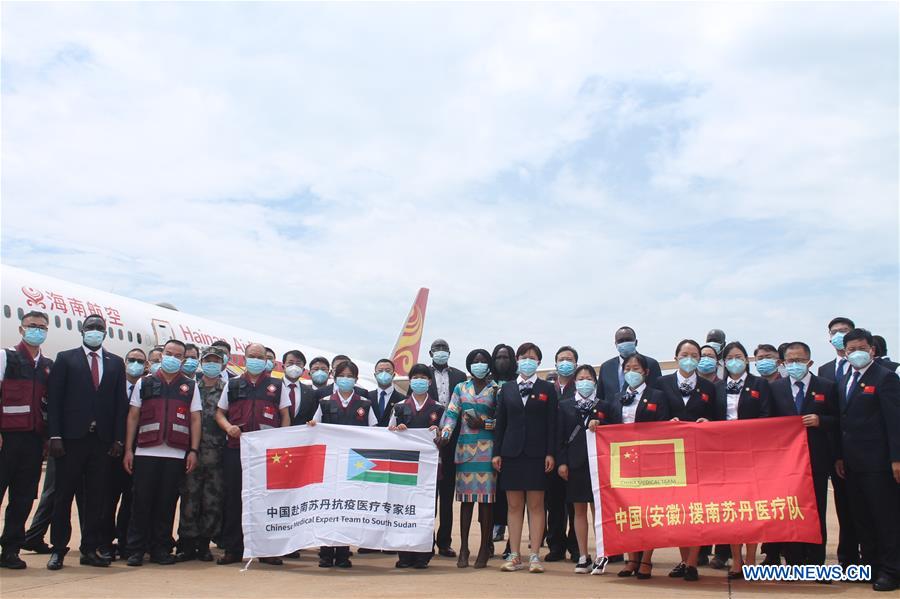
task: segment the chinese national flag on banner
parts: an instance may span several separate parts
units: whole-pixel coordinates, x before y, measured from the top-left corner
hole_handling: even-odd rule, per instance
[[[266,450],[266,489],[293,489],[323,482],[326,451],[326,444],[311,445],[282,448],[270,448]]]
[[[799,416],[738,421],[697,423],[663,422],[602,426],[594,434],[587,432],[590,464],[596,509],[597,555],[611,555],[657,547],[682,547],[715,544],[769,542],[822,542],[810,466],[806,432]]]

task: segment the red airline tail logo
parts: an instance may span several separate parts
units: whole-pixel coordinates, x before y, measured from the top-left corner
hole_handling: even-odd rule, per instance
[[[420,344],[423,332],[429,291],[427,288],[420,288],[396,343],[391,358],[394,364],[397,376],[404,377],[408,376],[410,368],[418,361]]]

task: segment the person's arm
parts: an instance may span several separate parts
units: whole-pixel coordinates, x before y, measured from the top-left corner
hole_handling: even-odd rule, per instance
[[[502,468],[502,461],[501,452],[507,421],[506,409],[503,395],[501,387],[501,392],[498,392],[497,403],[497,411],[495,421],[493,450],[492,465],[495,470],[499,472]]]
[[[113,434],[113,441],[108,453],[112,457],[120,457],[123,453],[125,429],[125,420],[130,410],[125,374],[125,365],[123,360],[115,362],[121,365],[121,370],[117,373],[113,398],[114,407]]]
[[[235,438],[239,438],[241,434],[241,431],[239,427],[231,424],[227,418],[227,408],[222,408],[222,402],[221,398],[217,408],[215,420],[218,426],[226,433],[228,437]]]
[[[321,404],[319,404],[311,420],[306,423],[310,426],[314,426],[322,421],[322,411]]]
[[[457,425],[461,408],[461,404],[457,387],[452,394],[451,399],[444,413],[441,423],[442,434],[445,438],[449,438]]]
[[[133,474],[134,444],[135,438],[140,416],[140,402],[136,407],[134,404],[135,399],[132,399],[132,404],[129,408],[127,418],[125,442],[125,448],[123,462],[124,469],[130,474]]]
[[[881,383],[877,391],[881,411],[885,424],[892,470],[895,481],[900,485],[900,379],[896,373],[889,371]]]
[[[397,422],[395,410],[391,409],[391,414],[387,425],[388,429],[392,431],[396,430]]]
[[[837,395],[836,386],[831,382],[824,379],[818,379],[826,383],[829,383],[823,393],[824,399],[822,407],[822,413],[819,414],[819,428],[823,431],[830,435],[835,435],[840,432],[836,430],[837,422]]]
[[[62,422],[63,404],[67,378],[67,361],[60,352],[49,374],[47,383],[48,391],[48,433],[50,438],[49,445],[49,456],[54,457],[61,457],[65,455],[64,445],[62,439]]]
[[[368,414],[368,426],[373,427],[378,427],[378,418],[375,414],[372,406],[369,407]]]
[[[759,392],[760,396],[759,401],[759,418],[767,418],[772,415],[771,406],[771,389],[767,381],[759,377]]]
[[[567,441],[571,431],[567,434],[565,430],[567,427],[567,418],[561,413],[557,419],[557,425],[556,442],[557,448],[556,455],[557,469],[560,477],[568,481],[568,446]]]
[[[549,385],[547,403],[548,415],[546,428],[547,440],[545,460],[545,472],[552,472],[555,466],[555,456],[557,448],[556,440],[558,412],[558,400],[555,385]]]

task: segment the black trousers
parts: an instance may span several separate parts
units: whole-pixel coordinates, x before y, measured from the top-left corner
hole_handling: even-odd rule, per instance
[[[224,482],[224,492],[223,523],[220,541],[222,546],[227,553],[239,556],[243,556],[242,507],[241,493],[242,487],[242,474],[239,449],[226,447],[223,452]]]
[[[547,475],[547,479],[544,500],[546,515],[546,540],[548,548],[552,553],[560,553],[565,554],[567,546],[566,526],[567,522],[566,497],[566,484],[555,471]]]
[[[44,480],[42,492],[30,526],[25,533],[25,544],[38,544],[44,542],[44,538],[50,526],[53,514],[55,500],[56,458],[48,457],[44,474]],[[79,485],[75,493],[75,501],[78,508],[79,524],[80,529],[83,529],[83,485]]]
[[[855,528],[860,540],[862,563],[872,565],[874,570],[888,574],[896,578],[900,576],[900,510],[896,509],[900,501],[900,486],[894,480],[890,470],[868,473],[853,472],[848,468],[846,481]]]
[[[133,482],[132,477],[125,470],[120,457],[110,457],[110,470],[106,498],[103,508],[102,518],[101,547],[111,547],[115,539],[122,549],[127,546],[127,536],[132,510],[132,490]]]
[[[456,467],[454,459],[454,450],[447,451],[448,448],[455,448],[455,443],[441,448],[441,477],[438,481],[439,515],[439,524],[436,536],[436,544],[438,548],[447,548],[451,546],[451,539],[453,524],[453,505],[455,493],[455,481]]]
[[[176,506],[185,469],[185,460],[161,457],[137,456],[134,460],[134,482],[132,514],[128,530],[128,552],[142,554],[148,551],[153,556],[171,554],[172,545],[172,532]]]
[[[43,457],[43,438],[37,434],[32,432],[2,432],[3,443],[0,453],[0,500],[9,490],[9,497],[2,536],[0,536],[0,545],[4,554],[13,554],[18,552],[25,539],[25,524],[37,494]]]
[[[338,547],[321,546],[319,549],[319,558],[327,560],[342,561],[350,558],[350,550],[349,546],[336,546]]]
[[[830,473],[819,473],[813,472],[814,489],[822,538],[822,544],[802,543],[774,543],[775,549],[784,555],[786,563],[792,565],[821,565],[825,564],[827,536],[826,514],[827,508],[827,484]]]
[[[101,529],[101,517],[107,482],[110,462],[108,453],[111,442],[101,440],[96,433],[90,433],[81,439],[64,439],[65,455],[56,459],[56,490],[51,530],[51,544],[55,552],[65,552],[71,536],[71,504],[77,489],[83,484],[84,493],[82,527],[82,539],[80,548],[83,553],[92,553],[100,546]]]
[[[433,552],[414,552],[400,551],[398,554],[399,562],[412,565],[419,564],[428,564],[433,556]]]
[[[856,530],[853,514],[850,505],[850,500],[847,487],[847,481],[839,476],[832,469],[831,476],[834,502],[839,524],[839,536],[837,550],[838,561],[843,564],[861,564],[860,543]]]

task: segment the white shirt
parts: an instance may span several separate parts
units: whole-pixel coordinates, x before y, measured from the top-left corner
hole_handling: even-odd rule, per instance
[[[726,420],[738,420],[738,405],[740,397],[740,392],[736,394],[727,394],[726,399]],[[746,378],[746,373],[737,381],[740,383],[740,387],[743,388]],[[728,384],[734,380],[729,377],[729,378],[725,380],[726,392],[727,393]]]
[[[0,384],[3,381],[7,364],[7,356],[6,351],[0,351]],[[34,359],[34,363],[35,367],[36,367],[40,358],[42,354],[41,354],[40,350]],[[8,349],[15,351],[17,351],[16,347],[12,347]]]
[[[450,399],[449,378],[450,369],[448,365],[441,369],[434,368],[434,376],[438,399],[438,402],[445,407],[449,404]]]
[[[874,362],[874,360],[864,367],[864,368],[857,370],[851,366],[851,371],[847,381],[845,390],[846,392],[846,397],[850,397],[850,392],[851,386],[855,372],[859,372],[860,376],[858,377],[857,384],[859,384],[859,382]]]
[[[520,389],[522,385],[530,385],[533,389],[533,386],[537,379],[537,373],[526,379],[519,375],[517,377],[517,384]],[[529,395],[522,396],[522,401],[523,405],[527,405],[528,398],[530,397],[530,393]]]
[[[286,398],[289,408],[290,406],[290,385],[295,385],[294,391],[295,393],[295,402],[292,417],[296,416],[297,412],[299,411],[301,400],[301,385],[299,379],[296,381],[292,381],[285,376],[282,380],[282,392],[280,401],[280,405],[283,404]]]
[[[134,387],[139,383],[141,379],[139,378],[136,382],[132,383],[126,377],[126,391],[128,399],[130,400],[132,396]]]
[[[690,377],[684,378],[681,374],[680,370],[676,370],[676,382],[679,388],[679,393],[681,393],[680,386],[685,382],[689,384],[696,389],[697,385],[697,376],[696,371],[692,373]],[[690,394],[686,395],[682,394],[682,398],[685,405],[687,404],[690,398]]]
[[[137,447],[134,453],[135,456],[141,456],[180,459],[184,459],[186,455],[185,450],[176,448],[169,445],[165,440],[162,444],[150,447]],[[143,378],[134,384],[134,389],[129,403],[131,407],[140,408],[142,404],[140,394]],[[195,384],[192,398],[189,409],[191,413],[202,411],[202,405],[198,385]],[[190,417],[183,425],[190,428]]]
[[[419,403],[415,396],[411,396],[413,399],[413,409],[416,414],[421,410],[428,398],[427,393],[424,397],[423,402]],[[392,410],[391,416],[389,420],[388,426],[391,427],[396,426],[396,414]]]
[[[89,353],[93,352],[97,354],[98,370],[98,381],[102,382],[104,369],[103,364],[103,351],[102,346],[95,350],[93,350],[84,345],[81,345],[86,357],[89,370],[91,367],[92,359]]]
[[[622,420],[623,424],[630,424],[635,422],[636,411],[646,387],[646,383],[643,383],[637,388],[633,390],[637,393],[635,400],[628,406],[622,405]]]
[[[227,412],[229,408],[228,391],[228,386],[227,383],[217,404],[217,407]],[[281,393],[278,409],[290,408],[290,401],[288,396],[283,392]]]
[[[368,426],[378,426],[378,420],[374,413],[374,410],[370,408],[368,411]],[[354,395],[352,393],[349,398],[345,398],[338,392],[337,394],[343,408],[346,409]],[[312,420],[318,423],[322,423],[322,414],[321,403],[317,408]]]

